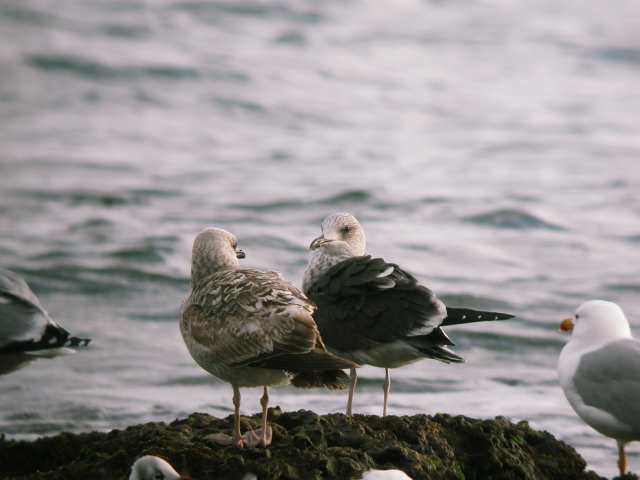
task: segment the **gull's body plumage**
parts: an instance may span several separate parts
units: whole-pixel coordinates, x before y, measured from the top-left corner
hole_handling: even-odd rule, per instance
[[[183,306],[180,329],[186,345],[194,360],[205,370],[232,385],[236,410],[235,443],[240,446],[247,441],[239,437],[239,419],[240,387],[264,386],[263,407],[263,432],[266,436],[266,405],[268,401],[267,386],[291,383],[300,387],[325,386],[329,388],[342,388],[346,377],[340,369],[352,367],[352,363],[338,358],[327,352],[313,317],[314,306],[301,291],[283,279],[279,273],[239,268],[238,258],[243,258],[245,253],[237,250],[237,241],[233,235],[223,230],[210,228],[200,233],[194,242],[192,266],[192,289]],[[262,444],[266,446],[268,439],[263,435]]]
[[[640,342],[632,337],[627,319],[620,307],[614,303],[598,300],[583,303],[577,310],[573,320],[568,320],[573,330],[572,336],[561,352],[558,362],[558,371],[560,383],[567,399],[574,410],[583,421],[599,432],[617,441],[619,450],[619,467],[622,475],[626,469],[626,457],[624,453],[624,445],[628,442],[640,439]]]
[[[28,362],[34,354],[43,355],[51,355],[57,349],[64,347],[86,346],[91,340],[71,336],[69,332],[52,319],[39,300],[23,278],[11,270],[0,268],[0,374],[7,373]]]
[[[250,366],[261,358],[273,355],[308,351],[310,342],[303,338],[293,339],[297,329],[314,328],[312,317],[313,306],[302,297],[300,292],[285,283],[277,273],[245,269],[232,269],[213,273],[193,288],[182,317],[181,330],[189,351],[198,364],[210,373],[240,387],[254,387],[266,384],[277,385],[289,383],[291,374],[283,370],[269,370]],[[293,344],[288,350],[282,346],[297,341],[301,344]]]

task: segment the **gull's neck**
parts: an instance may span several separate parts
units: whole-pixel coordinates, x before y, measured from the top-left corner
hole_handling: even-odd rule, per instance
[[[338,252],[327,252],[325,248],[322,247],[312,252],[309,262],[304,274],[303,283],[303,290],[306,294],[321,275],[335,265],[353,256],[351,252],[345,249],[343,249]]]
[[[194,256],[192,261],[191,278],[192,287],[199,285],[205,279],[213,274],[231,270],[236,270],[239,266],[236,260],[235,264],[230,262],[222,265],[213,263],[209,258],[202,256]]]
[[[573,334],[569,342],[565,346],[563,350],[570,352],[579,352],[583,353],[600,348],[612,342],[627,339],[633,339],[631,332],[627,325],[627,328],[621,328],[613,332],[609,332],[605,335],[590,334],[580,335]]]

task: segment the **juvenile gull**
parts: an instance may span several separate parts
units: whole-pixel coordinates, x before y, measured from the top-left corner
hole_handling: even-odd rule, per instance
[[[415,278],[395,264],[365,254],[366,239],[363,228],[353,214],[337,213],[326,217],[322,223],[322,235],[311,242],[312,255],[304,275],[303,290],[318,306],[315,318],[328,349],[337,355],[362,365],[366,364],[385,368],[383,416],[387,414],[387,407],[390,384],[389,370],[426,358],[432,358],[446,363],[463,362],[463,358],[448,349],[453,343],[440,327],[449,325],[514,318],[508,314],[447,307],[431,290],[419,284]],[[346,415],[351,416],[353,396],[357,380],[356,368],[352,368]]]
[[[191,279],[191,291],[183,306],[180,327],[183,338],[192,357],[205,370],[232,385],[235,414],[233,444],[239,447],[260,445],[267,446],[271,440],[271,429],[267,426],[268,386],[292,383],[298,387],[314,387],[343,388],[347,377],[340,369],[353,367],[354,363],[337,357],[327,352],[313,318],[314,306],[301,291],[283,279],[279,273],[252,269],[240,269],[238,259],[245,257],[244,251],[238,249],[236,237],[223,229],[207,228],[196,237],[193,247]],[[251,432],[242,437],[240,431],[240,387],[252,387],[263,386],[262,407],[262,427],[257,433]],[[216,438],[221,443],[231,443],[226,436]]]
[[[131,468],[131,473],[128,480],[190,480],[190,477],[182,476],[165,460],[156,456],[146,455],[135,461]]]
[[[69,332],[58,324],[51,318],[34,293],[23,278],[11,270],[0,268],[0,373],[7,373],[29,359],[30,355],[63,347],[75,347],[88,345],[91,340],[71,336]]]
[[[563,331],[572,332],[569,341],[563,348],[558,361],[559,380],[567,399],[574,410],[583,421],[602,434],[617,441],[618,451],[618,465],[621,476],[625,474],[627,465],[625,450],[625,443],[640,439],[640,342],[632,337],[628,321],[622,309],[614,303],[600,300],[591,300],[580,305],[573,316],[562,321],[560,327]]]

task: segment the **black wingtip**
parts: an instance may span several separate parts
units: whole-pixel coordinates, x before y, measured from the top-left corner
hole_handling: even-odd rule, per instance
[[[508,314],[495,312],[494,317],[492,320],[495,321],[506,320],[510,319],[515,318],[515,315]]]
[[[69,337],[66,342],[65,346],[68,347],[87,347],[92,340],[87,338]]]
[[[479,311],[470,309],[450,307],[447,307],[447,316],[440,326],[455,325],[459,324],[472,323],[486,321],[501,321],[515,318],[514,315],[505,313],[497,312]]]

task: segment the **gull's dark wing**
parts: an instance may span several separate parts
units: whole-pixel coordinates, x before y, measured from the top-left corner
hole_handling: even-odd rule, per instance
[[[367,349],[401,340],[414,342],[416,338],[429,336],[436,330],[446,316],[446,308],[430,289],[418,284],[416,279],[397,265],[369,256],[356,256],[338,263],[319,276],[307,293],[318,307],[314,316],[326,345],[331,349],[345,352]]]

